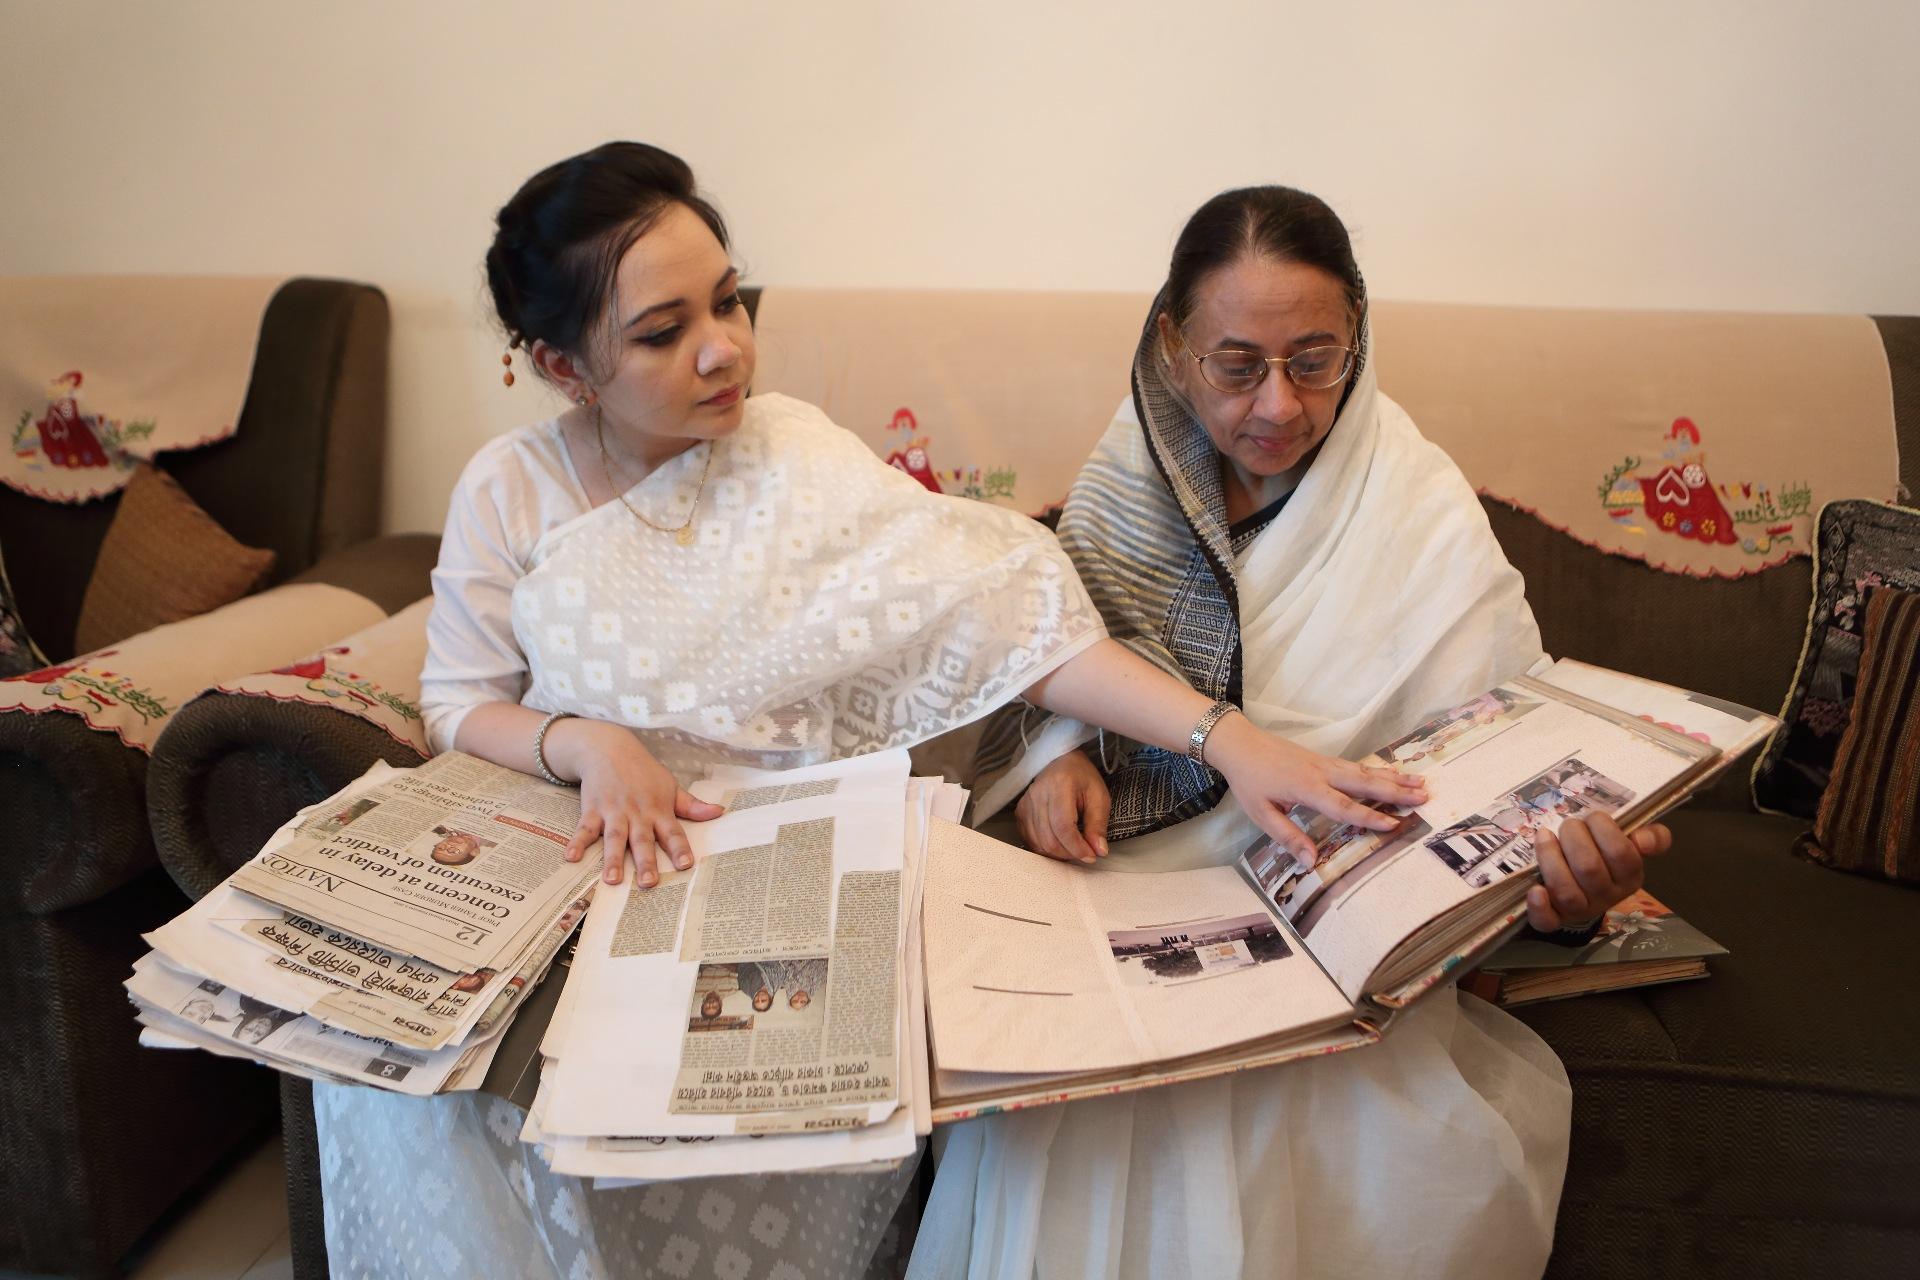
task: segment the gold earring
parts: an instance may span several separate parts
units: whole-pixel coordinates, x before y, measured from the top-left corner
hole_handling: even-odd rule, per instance
[[[511,369],[512,361],[511,351],[518,343],[517,338],[509,341],[507,349],[502,356],[502,364],[506,367],[502,377],[503,385],[510,388],[514,385],[515,378]]]

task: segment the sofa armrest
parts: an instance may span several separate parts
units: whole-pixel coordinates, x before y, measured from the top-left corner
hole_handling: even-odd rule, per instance
[[[46,916],[97,900],[155,866],[155,852],[148,830],[143,798],[148,768],[148,756],[69,713],[0,712],[0,912]]]
[[[347,627],[368,624],[384,616],[377,604],[350,591],[319,583],[275,588],[191,619],[158,627],[104,650],[0,684],[0,904],[42,915],[87,904],[156,867],[156,854],[148,826],[145,788],[151,771],[149,758],[169,721],[185,703],[230,672],[267,669],[292,661]]]
[[[379,760],[403,768],[421,764],[427,750],[417,707],[430,576],[439,541],[430,535],[398,535],[368,541],[329,557],[288,584],[320,584],[349,590],[378,604],[389,616],[348,636],[337,632],[316,644],[313,658],[273,675],[234,674],[178,711],[155,747],[145,783],[147,812],[159,861],[184,891],[196,898],[211,890],[260,849],[270,834],[300,809],[342,789]]]
[[[196,899],[213,889],[261,849],[269,836],[298,810],[342,789],[379,760],[401,768],[417,766],[424,757],[376,725],[323,707],[245,695],[214,692],[195,700],[177,714],[154,755],[147,777],[147,811],[159,860],[183,891]]]

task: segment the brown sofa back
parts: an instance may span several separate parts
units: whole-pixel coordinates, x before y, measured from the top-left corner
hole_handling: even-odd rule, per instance
[[[1502,502],[1483,498],[1494,529],[1511,561],[1523,573],[1548,653],[1602,663],[1774,712],[1780,708],[1797,663],[1811,599],[1811,562],[1806,556],[1736,579],[1701,579],[1652,570],[1641,563],[1591,549]],[[1875,317],[1891,371],[1902,484],[1911,503],[1920,491],[1920,317]],[[1825,441],[1817,426],[1808,429],[1807,448],[1819,449]],[[1790,370],[1756,370],[1756,376],[1798,377]],[[1830,499],[1872,495],[1828,494]]]
[[[203,448],[161,455],[159,462],[226,531],[245,544],[276,552],[275,582],[300,573],[324,554],[378,533],[385,444],[389,319],[385,297],[377,288],[343,281],[297,278],[277,290],[263,317],[254,367],[237,430],[230,439]],[[30,634],[54,662],[72,655],[74,631],[88,580],[118,503],[118,495],[82,504],[52,504],[0,486],[0,548]]]
[[[995,460],[1020,462],[1020,497],[1061,492],[1104,428],[1119,397],[1149,296],[945,292],[790,290],[768,288],[753,300],[762,343],[756,391],[784,391],[816,403],[885,456],[914,435],[927,437],[936,475],[954,490],[953,463],[989,471]],[[1738,578],[1688,577],[1595,549],[1502,502],[1484,499],[1489,519],[1510,559],[1523,572],[1548,652],[1605,664],[1770,710],[1779,708],[1796,663],[1810,598],[1810,562],[1804,555]],[[1454,368],[1448,308],[1385,301],[1373,307],[1382,333],[1390,331],[1397,360],[1381,366],[1381,386],[1420,420],[1510,422],[1538,403],[1510,404],[1515,396],[1553,397],[1555,370],[1566,369],[1568,385],[1543,430],[1577,430],[1574,421],[1641,416],[1650,386],[1635,369],[1597,375],[1591,352],[1548,347],[1529,352],[1530,391],[1500,378],[1498,351],[1484,369]],[[1794,458],[1850,438],[1817,420],[1826,393],[1799,367],[1756,356],[1741,343],[1792,318],[1730,314],[1685,317],[1697,344],[1744,392],[1755,378],[1761,404],[1788,403],[1809,421],[1803,438],[1792,435],[1782,469],[1792,475]],[[1920,317],[1875,318],[1890,374],[1901,480],[1909,494],[1920,492]],[[1651,322],[1650,313],[1475,308],[1475,323],[1507,333],[1580,331],[1628,349]],[[1818,500],[1891,495],[1826,491]],[[898,406],[911,407],[913,425],[901,427]],[[1048,334],[1037,359],[1035,328]]]

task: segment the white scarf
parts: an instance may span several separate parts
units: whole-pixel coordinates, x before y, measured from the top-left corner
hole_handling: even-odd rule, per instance
[[[624,495],[546,533],[512,596],[512,624],[533,676],[526,705],[627,724],[683,783],[721,762],[786,768],[917,743],[990,712],[1106,634],[1064,553],[1043,529],[1016,513],[927,491],[808,404],[772,394],[751,397],[737,432],[674,457]],[[672,532],[692,514],[694,537],[682,546]]]
[[[1447,456],[1421,435],[1400,406],[1378,391],[1374,365],[1368,363],[1329,437],[1292,498],[1247,552],[1239,572],[1246,712],[1263,727],[1325,754],[1346,756],[1372,749],[1426,718],[1531,668],[1544,656],[1521,576],[1506,560],[1473,489]]]

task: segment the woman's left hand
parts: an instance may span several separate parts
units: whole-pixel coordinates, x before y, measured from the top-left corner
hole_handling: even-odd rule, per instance
[[[1608,814],[1598,814],[1566,820],[1557,834],[1542,830],[1535,839],[1535,852],[1542,883],[1527,890],[1528,923],[1537,931],[1550,932],[1595,919],[1614,904],[1641,888],[1644,881],[1643,858],[1664,853],[1672,847],[1671,831],[1662,824],[1649,824],[1627,835]]]

